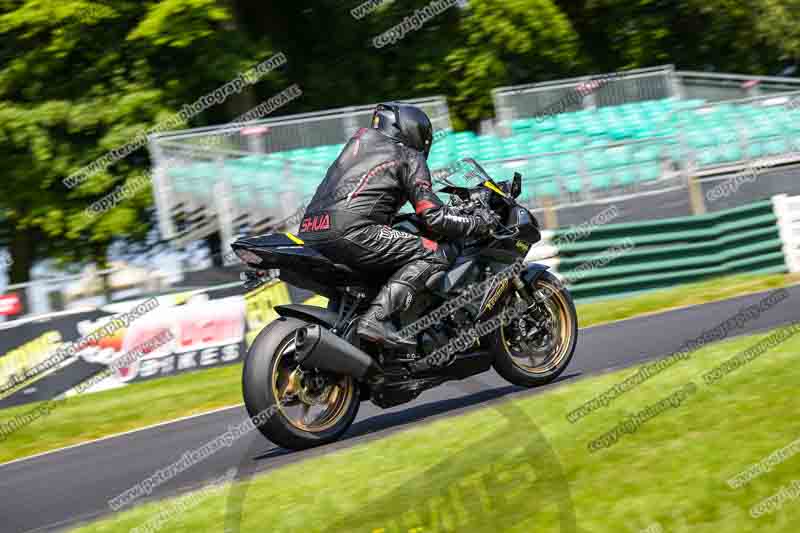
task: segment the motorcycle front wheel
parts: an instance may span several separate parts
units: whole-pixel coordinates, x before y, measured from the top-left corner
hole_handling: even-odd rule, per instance
[[[545,272],[528,288],[533,301],[527,301],[528,309],[492,334],[490,340],[491,349],[495,356],[493,366],[502,377],[513,384],[525,387],[541,386],[552,382],[567,368],[574,352],[578,337],[577,316],[573,300],[567,288],[551,273]],[[514,293],[513,299],[522,299],[521,295]],[[507,305],[518,303],[512,300]]]

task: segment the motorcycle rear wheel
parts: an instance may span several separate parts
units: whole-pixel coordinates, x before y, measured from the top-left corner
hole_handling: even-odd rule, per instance
[[[360,405],[359,386],[352,377],[325,375],[301,370],[294,359],[294,341],[295,331],[309,324],[297,319],[280,317],[263,329],[252,344],[245,360],[242,385],[245,405],[249,415],[260,422],[259,429],[266,438],[277,445],[288,449],[299,450],[334,442],[349,428],[356,416]]]

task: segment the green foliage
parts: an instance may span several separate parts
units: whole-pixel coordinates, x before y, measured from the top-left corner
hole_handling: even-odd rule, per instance
[[[361,1],[319,0],[274,0],[267,2],[204,0],[0,0],[0,154],[4,168],[0,189],[0,219],[17,230],[10,242],[14,259],[13,281],[24,281],[33,260],[51,256],[67,262],[101,260],[113,238],[140,241],[152,227],[151,191],[146,187],[96,219],[86,219],[82,210],[119,186],[137,178],[150,166],[144,146],[70,190],[61,180],[153,128],[173,114],[274,53],[284,52],[289,62],[257,83],[177,127],[224,123],[296,82],[304,95],[275,114],[283,114],[439,94],[447,95],[456,129],[473,128],[493,114],[491,89],[501,86],[669,63],[688,69],[774,74],[788,61],[796,60],[800,49],[800,30],[795,28],[800,0],[541,0],[470,0],[465,7],[450,7],[395,43],[376,50],[372,40],[431,2],[427,0],[389,1],[359,21],[349,11]]]
[[[796,61],[800,58],[800,28],[798,24],[800,20],[800,0],[755,0],[754,5],[756,12],[756,27],[768,43],[780,50],[781,58]]]
[[[140,187],[135,195],[93,220],[83,216],[86,206],[140,175],[149,167],[146,150],[141,148],[70,190],[61,180],[115,148],[122,147],[176,111],[231,79],[268,51],[266,44],[248,40],[231,23],[231,11],[212,0],[119,1],[105,4],[75,0],[29,0],[0,8],[0,31],[4,36],[0,49],[0,135],[5,174],[0,187],[0,208],[15,229],[36,228],[47,238],[35,243],[11,242],[12,254],[23,245],[34,246],[37,257],[53,256],[64,261],[104,261],[106,248],[114,238],[142,239],[150,228],[151,190]],[[224,120],[226,110],[212,108],[197,121]],[[27,274],[26,269],[12,272],[12,281],[23,281]]]
[[[457,44],[443,59],[443,64],[431,70],[431,76],[425,87],[446,93],[458,119],[455,127],[475,126],[480,119],[492,116],[491,90],[499,86],[561,77],[573,70],[578,62],[578,37],[568,19],[551,0],[474,0],[461,18],[457,34]]]

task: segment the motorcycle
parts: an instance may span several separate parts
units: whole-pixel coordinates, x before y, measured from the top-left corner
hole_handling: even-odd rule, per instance
[[[426,283],[428,291],[399,317],[401,335],[418,341],[414,353],[394,352],[359,338],[355,332],[359,319],[386,280],[368,279],[349,267],[333,262],[289,232],[242,238],[232,244],[233,251],[251,270],[245,272],[245,288],[253,288],[271,276],[329,298],[327,308],[297,304],[275,306],[278,318],[266,326],[253,341],[244,362],[242,383],[245,407],[253,419],[269,414],[258,426],[264,437],[284,448],[298,450],[337,441],[353,423],[361,401],[370,400],[383,409],[409,402],[425,391],[451,380],[461,380],[493,369],[510,383],[524,387],[538,387],[553,381],[569,366],[577,341],[577,317],[572,297],[559,278],[547,271],[547,265],[522,262],[532,246],[542,239],[537,221],[530,211],[516,201],[522,190],[522,175],[515,173],[512,181],[495,182],[475,160],[466,158],[460,163],[472,166],[480,184],[465,188],[450,183],[438,192],[450,195],[450,208],[466,214],[481,209],[491,211],[502,224],[485,239],[450,243],[460,252],[449,271],[432,276]],[[395,216],[393,230],[425,235],[424,225],[414,213]]]

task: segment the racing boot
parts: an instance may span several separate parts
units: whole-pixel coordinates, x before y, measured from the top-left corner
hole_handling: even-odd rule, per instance
[[[356,333],[362,338],[383,345],[388,348],[412,351],[417,347],[416,335],[409,338],[402,338],[392,322],[392,318],[398,314],[410,308],[417,294],[422,290],[429,271],[436,269],[436,265],[420,261],[416,261],[403,267],[389,279],[360,320]]]

